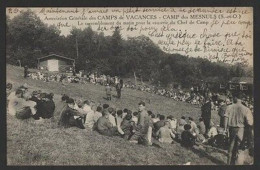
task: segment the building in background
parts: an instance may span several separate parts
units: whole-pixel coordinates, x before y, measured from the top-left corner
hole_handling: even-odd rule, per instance
[[[74,69],[75,64],[75,60],[73,59],[62,56],[55,54],[51,54],[46,56],[38,58],[37,64],[37,68],[40,70],[45,70],[53,72],[72,72]]]

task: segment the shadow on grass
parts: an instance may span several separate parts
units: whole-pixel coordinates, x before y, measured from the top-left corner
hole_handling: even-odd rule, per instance
[[[201,157],[204,157],[208,159],[214,163],[218,165],[226,165],[226,163],[220,160],[219,160],[216,158],[210,155],[204,151],[203,151],[199,149],[197,149],[193,147],[194,148],[190,148],[191,152],[192,150],[193,152]]]

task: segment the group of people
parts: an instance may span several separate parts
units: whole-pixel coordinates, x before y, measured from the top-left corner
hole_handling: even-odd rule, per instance
[[[218,111],[220,104],[218,101],[220,96],[227,96],[231,101],[233,97],[229,91],[223,93],[212,93],[208,88],[204,88],[204,90],[200,90],[200,88],[196,87],[191,87],[191,89],[187,91],[184,91],[180,89],[174,89],[172,88],[167,90],[167,89],[159,87],[146,85],[136,85],[130,81],[123,83],[123,80],[116,76],[112,77],[112,76],[102,74],[101,76],[96,73],[90,73],[87,75],[82,76],[82,73],[78,74],[75,76],[71,76],[64,74],[52,74],[48,75],[46,72],[45,74],[40,72],[34,73],[33,72],[29,73],[28,68],[29,67],[25,67],[25,77],[28,76],[33,79],[42,80],[47,82],[51,81],[62,82],[62,84],[71,83],[90,83],[98,85],[102,85],[105,86],[106,96],[107,94],[107,100],[111,100],[112,92],[112,87],[115,87],[117,93],[117,97],[120,98],[121,94],[122,88],[129,88],[159,95],[167,97],[172,99],[176,101],[180,101],[189,103],[196,106],[201,107],[204,103],[206,97],[211,98],[212,104],[212,110],[216,110]],[[253,111],[253,98],[249,98],[249,96],[245,96],[243,100],[244,104],[248,107]]]
[[[249,108],[242,101],[243,97],[239,94],[234,96],[233,103],[228,100],[219,99],[220,106],[218,111],[220,118],[220,124],[215,126],[211,119],[211,98],[206,98],[204,103],[201,108],[202,113],[197,125],[192,117],[185,118],[184,116],[177,120],[172,116],[167,116],[160,114],[155,115],[152,111],[147,110],[145,102],[141,101],[138,105],[138,111],[132,111],[126,108],[122,110],[105,104],[97,103],[87,100],[76,100],[64,94],[61,99],[63,105],[61,110],[55,112],[59,114],[58,126],[68,128],[73,126],[82,129],[94,130],[102,135],[109,136],[119,136],[127,140],[132,143],[137,143],[147,145],[154,145],[156,140],[160,143],[172,143],[175,141],[180,142],[183,147],[192,147],[196,144],[208,144],[225,149],[228,147],[228,164],[242,164],[239,154],[246,145],[252,150],[253,128],[253,115]],[[29,92],[27,83],[12,92],[12,84],[8,83],[7,86],[8,113],[19,119],[25,119],[32,118],[38,121],[53,118],[55,109],[55,104],[53,100],[54,93],[45,93],[38,91]]]

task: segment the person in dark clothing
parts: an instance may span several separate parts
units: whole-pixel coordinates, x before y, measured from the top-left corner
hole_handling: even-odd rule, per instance
[[[164,115],[160,115],[159,119],[161,120],[157,122],[154,124],[154,132],[156,133],[160,128],[164,126],[165,122],[165,116]]]
[[[112,124],[109,120],[109,114],[108,109],[107,111],[106,109],[102,111],[102,117],[99,118],[97,122],[97,125],[96,130],[102,135],[108,136],[112,137],[110,136],[115,136],[117,133],[117,129],[115,126],[114,128]]]
[[[184,124],[184,130],[181,135],[181,146],[188,147],[192,147],[195,143],[195,135],[194,137],[190,131],[191,127],[191,126],[190,124],[186,124],[185,126]]]
[[[37,105],[39,104],[41,100],[40,99],[40,93],[36,92],[38,91],[33,91],[32,93],[32,97],[28,99],[37,103]],[[36,107],[37,107],[38,106],[36,106]]]
[[[40,117],[45,119],[49,119],[49,118],[53,117],[55,108],[55,104],[53,100],[53,93],[48,94],[44,93],[43,93],[39,96],[41,96],[41,100],[38,100],[37,105],[36,107],[37,111],[35,115],[33,115],[33,117],[35,120],[39,120],[40,118]]]
[[[28,65],[24,66],[24,78],[27,78],[28,74],[28,66],[26,66]]]
[[[220,105],[219,109],[218,114],[220,117],[220,127],[224,128],[225,124],[225,117],[224,117],[227,107],[226,102],[225,104],[224,100],[219,100]]]
[[[62,111],[58,125],[62,126],[66,128],[72,127],[75,126],[81,129],[85,129],[85,127],[83,125],[83,118],[84,116],[80,114],[77,110],[74,109],[74,106],[75,104],[73,99],[69,98],[67,101],[67,105],[65,109]]]
[[[206,134],[207,134],[210,128],[211,116],[211,102],[209,98],[206,98],[206,101],[204,105],[202,105],[201,109],[202,113],[201,117],[203,118],[206,129]]]
[[[131,114],[127,114],[123,120],[121,124],[121,128],[124,133],[124,139],[130,139],[130,138],[133,134],[133,132],[135,125],[134,121],[132,121],[132,116]]]
[[[123,81],[124,80],[120,79],[120,82],[116,84],[117,97],[120,98],[121,96],[121,90],[123,86]]]

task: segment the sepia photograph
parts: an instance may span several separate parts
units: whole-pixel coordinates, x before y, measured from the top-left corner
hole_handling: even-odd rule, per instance
[[[254,117],[253,26],[253,7],[6,7],[6,92],[6,157],[8,166],[76,166],[111,165],[116,166],[157,165],[254,165]]]

